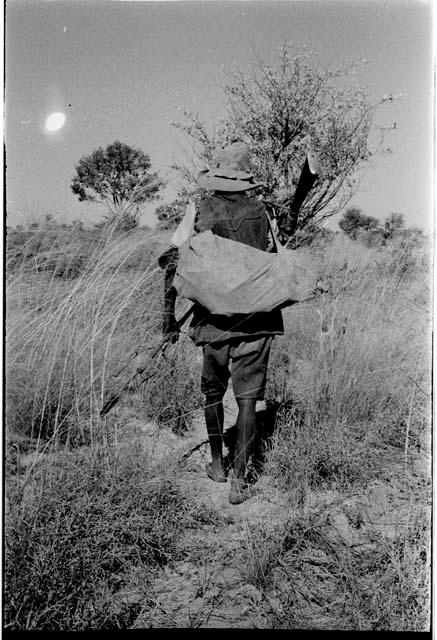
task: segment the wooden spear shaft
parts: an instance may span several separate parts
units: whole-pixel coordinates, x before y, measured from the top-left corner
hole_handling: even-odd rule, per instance
[[[136,369],[136,371],[127,382],[117,393],[113,393],[104,404],[100,412],[101,417],[105,416],[118,402],[122,394],[131,387],[135,380],[141,377],[145,370],[149,367],[150,363],[159,353],[163,353],[167,347],[170,341],[170,337],[165,337],[154,351],[150,357],[147,364]],[[178,322],[179,328],[181,328],[193,312],[195,306],[192,306],[182,317]],[[156,374],[156,371],[141,380],[141,384],[147,381]]]

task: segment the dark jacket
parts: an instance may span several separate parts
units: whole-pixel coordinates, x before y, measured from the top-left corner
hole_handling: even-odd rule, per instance
[[[249,197],[244,193],[216,193],[211,196],[203,198],[198,205],[195,227],[196,232],[210,230],[217,235],[226,238],[263,250],[267,249],[269,227],[265,207],[261,202]],[[223,316],[210,313],[200,305],[196,305],[190,328],[190,335],[197,346],[213,342],[221,342],[236,338],[258,337],[283,334],[284,330],[281,311],[277,309],[266,313],[245,314],[229,316]]]

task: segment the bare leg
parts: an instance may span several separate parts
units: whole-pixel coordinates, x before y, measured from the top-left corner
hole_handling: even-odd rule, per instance
[[[239,410],[236,427],[236,434],[235,455],[233,471],[233,475],[231,479],[231,490],[229,496],[229,501],[233,504],[239,504],[256,494],[256,488],[253,488],[244,480],[248,461],[253,449],[256,426],[256,412],[255,414],[256,403],[255,399],[237,399]]]
[[[205,418],[210,446],[212,460],[212,464],[207,467],[208,476],[212,479],[221,482],[225,482],[226,478],[223,463],[223,435],[224,413],[222,398],[215,396],[207,396],[205,403]]]
[[[239,410],[236,426],[236,438],[235,451],[234,474],[237,479],[243,481],[246,471],[247,464],[252,451],[254,442],[256,425],[256,399],[243,399],[237,398],[237,402]]]

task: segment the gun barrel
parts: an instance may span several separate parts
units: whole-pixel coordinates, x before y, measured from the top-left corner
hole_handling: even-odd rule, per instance
[[[302,205],[317,178],[319,174],[319,168],[318,157],[314,150],[310,149],[307,154],[292,201],[290,206],[290,210],[287,218],[287,222],[283,225],[283,229],[290,237],[294,233],[296,229],[299,212]]]
[[[308,153],[301,173],[291,206],[291,211],[297,215],[304,201],[318,176],[318,163],[316,154],[313,152]]]

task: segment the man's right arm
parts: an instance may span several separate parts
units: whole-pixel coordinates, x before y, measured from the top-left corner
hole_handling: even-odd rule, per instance
[[[175,306],[177,293],[173,283],[179,257],[179,247],[194,233],[195,211],[194,204],[189,203],[185,215],[172,237],[171,241],[171,245],[164,253],[159,256],[158,261],[159,266],[165,270],[164,283],[164,304],[163,327],[162,329],[164,336],[170,336],[172,342],[177,341],[179,334],[179,326],[176,320],[175,313]]]
[[[171,247],[158,258],[159,266],[165,270],[164,281],[164,306],[162,331],[165,337],[170,335],[173,342],[176,342],[179,332],[179,327],[175,317],[175,306],[177,293],[173,283],[174,277],[176,272],[178,257],[178,247]]]

